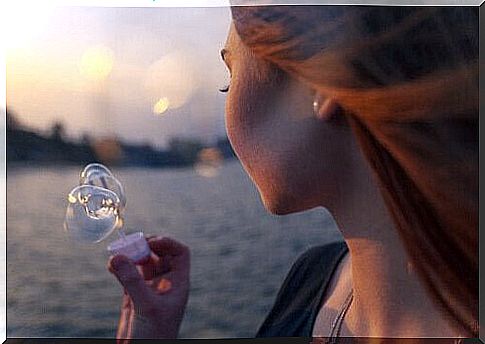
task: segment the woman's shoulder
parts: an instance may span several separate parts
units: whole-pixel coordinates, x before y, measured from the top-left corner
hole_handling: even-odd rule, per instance
[[[324,285],[326,280],[330,281],[330,277],[337,266],[341,258],[347,253],[348,249],[344,241],[340,241],[329,243],[324,245],[314,246],[302,253],[293,264],[284,281],[279,293],[294,293],[304,288],[308,291],[309,285],[317,285],[320,290],[323,282]]]
[[[292,266],[277,294],[275,302],[270,312],[261,326],[257,334],[258,337],[288,336],[311,336],[313,322],[318,312],[318,308],[326,286],[330,282],[332,275],[340,260],[347,253],[348,249],[345,242],[333,242],[328,244],[312,247],[300,255]]]
[[[314,246],[302,253],[297,259],[293,265],[288,276],[292,273],[296,273],[303,268],[309,272],[319,272],[319,270],[326,270],[333,267],[331,263],[333,262],[338,263],[339,259],[348,251],[347,244],[343,241],[338,241],[336,242],[332,242],[324,245]]]

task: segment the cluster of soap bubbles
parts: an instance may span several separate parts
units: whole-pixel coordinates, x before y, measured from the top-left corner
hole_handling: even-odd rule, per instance
[[[68,205],[65,218],[64,227],[71,235],[73,239],[85,242],[92,242],[97,243],[105,239],[115,230],[120,230],[123,225],[123,219],[122,214],[126,204],[126,198],[123,188],[121,184],[107,167],[98,163],[88,164],[82,171],[80,175],[79,186],[75,187],[68,195]]]

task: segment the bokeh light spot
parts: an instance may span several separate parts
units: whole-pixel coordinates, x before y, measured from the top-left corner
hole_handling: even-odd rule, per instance
[[[113,66],[113,55],[112,51],[108,48],[103,46],[96,46],[87,49],[83,54],[80,61],[79,68],[81,75],[91,80],[96,81],[101,81],[105,79],[111,73]]]
[[[154,115],[155,114],[160,115],[166,112],[168,109],[170,105],[170,102],[168,98],[166,97],[162,97],[164,98],[160,98],[155,104],[153,108]]]
[[[218,174],[219,170],[222,165],[223,161],[223,156],[219,149],[215,148],[204,148],[199,152],[197,161],[198,160],[194,166],[196,172],[200,175],[206,177],[214,177]]]
[[[144,85],[149,96],[156,100],[161,94],[170,100],[170,109],[176,109],[180,108],[186,104],[194,92],[197,87],[198,82],[195,78],[196,73],[195,64],[189,55],[178,52],[172,52],[162,57],[151,65],[147,70]]]

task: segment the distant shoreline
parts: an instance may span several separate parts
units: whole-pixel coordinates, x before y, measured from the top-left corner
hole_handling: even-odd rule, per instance
[[[74,141],[65,136],[63,123],[54,123],[50,135],[41,134],[25,127],[21,124],[7,111],[6,150],[6,159],[8,168],[25,164],[30,166],[34,164],[38,166],[76,166],[85,165],[91,162],[100,162],[110,166],[115,166],[159,168],[181,168],[194,166],[201,163],[209,165],[222,163],[222,161],[236,158],[235,154],[227,138],[223,137],[218,138],[213,144],[208,145],[195,138],[171,137],[167,149],[160,149],[149,144],[136,144],[125,142],[116,136],[101,138],[97,138],[86,136],[80,141]]]
[[[12,161],[6,163],[6,170],[13,169],[43,169],[41,168],[51,169],[59,167],[60,168],[79,168],[80,170],[87,164],[83,163],[72,163],[63,161],[58,163],[53,162],[47,163],[43,162],[23,161]],[[193,170],[195,165],[171,166],[165,165],[161,166],[139,165],[133,165],[111,165],[108,167],[120,170],[126,169],[132,170],[136,169],[151,170]],[[222,162],[221,166],[232,163],[236,161],[236,159],[227,159]],[[91,161],[93,164],[100,161]]]

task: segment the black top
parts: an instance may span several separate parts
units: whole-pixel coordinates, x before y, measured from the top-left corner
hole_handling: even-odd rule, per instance
[[[258,331],[255,337],[312,337],[313,327],[320,308],[322,299],[334,273],[340,261],[349,250],[344,242],[335,242],[326,245],[313,247],[301,255],[293,265],[285,279],[277,295],[274,305]]]

